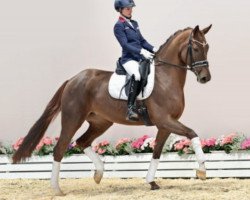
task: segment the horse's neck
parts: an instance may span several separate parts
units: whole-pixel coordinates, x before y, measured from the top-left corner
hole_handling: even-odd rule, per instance
[[[182,69],[177,67],[178,66],[173,66],[165,64],[161,64],[160,62],[160,64],[156,66],[155,71],[156,69],[156,80],[157,82],[157,78],[160,82],[167,82],[172,84],[168,84],[168,87],[172,86],[176,88],[177,89],[183,89],[183,88],[185,84],[186,76],[187,72],[186,69]],[[165,53],[159,57],[161,60],[165,60],[166,62],[171,63],[177,65],[183,65],[179,57],[177,49],[178,49],[180,49],[177,47],[173,47],[175,48],[170,48],[166,49]],[[171,50],[173,49],[176,49],[175,51]]]
[[[173,66],[159,65],[158,67],[157,65],[155,69],[156,73],[156,84],[160,84],[162,89],[168,89],[173,87],[174,88],[179,90],[183,90],[185,83],[186,79],[186,75],[187,73],[185,69],[181,69]]]
[[[159,63],[159,64],[156,68],[156,83],[158,79],[162,86],[163,83],[168,83],[166,87],[174,87],[174,88],[183,90],[185,84],[187,71],[186,69],[182,69],[177,67],[178,66],[172,66],[164,64]],[[187,39],[189,35],[189,31],[186,31],[185,33],[181,35],[176,37],[169,45],[164,46],[161,50],[158,55],[161,60],[165,60],[166,62],[171,63],[177,65],[183,65],[183,64],[180,57],[179,56],[179,50],[181,46],[182,46]]]

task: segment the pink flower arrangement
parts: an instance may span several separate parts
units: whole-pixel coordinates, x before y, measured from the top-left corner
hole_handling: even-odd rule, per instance
[[[185,147],[189,147],[191,143],[192,142],[188,139],[183,139],[174,144],[174,149],[178,151],[179,150],[181,150],[185,148]]]
[[[154,138],[150,137],[152,138],[147,138],[144,142],[142,146],[139,148],[144,151],[145,150],[147,152],[152,152],[154,148],[156,143],[155,138]]]
[[[117,141],[113,147],[109,141],[105,140],[93,146],[93,150],[97,153],[101,155],[126,155],[136,153],[145,153],[153,151],[156,143],[155,138],[149,137],[148,135],[144,135],[137,139],[133,140],[129,138],[122,138]],[[208,139],[201,140],[201,144],[204,152],[209,153],[213,150],[226,151],[224,152],[229,153],[241,149],[246,150],[250,150],[250,138],[247,139],[240,134],[234,133],[222,137],[218,139],[213,137]],[[52,153],[55,146],[59,138],[57,136],[53,139],[49,137],[43,137],[36,147],[34,153],[38,155],[47,155]],[[170,148],[168,152],[178,152],[178,154],[186,154],[193,153],[190,139],[183,139],[178,141]],[[72,154],[79,154],[83,153],[82,148],[76,145],[76,142],[69,144],[69,145],[65,155],[68,156]],[[13,150],[16,151],[24,141],[24,137],[20,137],[9,149],[11,149],[7,151],[13,153]],[[0,146],[3,150],[4,147]],[[7,154],[6,152],[1,154]]]
[[[216,142],[217,142],[216,138],[213,138],[213,137],[209,139],[205,139],[201,140],[201,142],[202,148],[204,153],[211,153],[211,151],[216,149]]]
[[[98,149],[98,154],[102,155],[103,154],[106,152],[106,149],[100,149],[102,148]]]
[[[128,138],[123,138],[119,140],[118,140],[115,146],[115,150],[116,150],[115,154],[120,155],[128,155],[133,153],[133,149],[131,145],[132,144],[132,140]]]
[[[102,142],[101,141],[101,146],[106,146],[110,144],[109,141],[105,140]]]
[[[42,139],[44,144],[47,145],[52,145],[53,143],[53,139],[49,137],[45,137]]]
[[[132,146],[134,152],[137,153],[147,153],[152,152],[155,146],[155,138],[150,137],[147,135],[145,135],[133,141],[131,146]]]
[[[191,141],[188,139],[184,139],[177,141],[174,145],[174,150],[176,150],[177,151],[179,155],[181,155],[185,153],[186,154],[192,153],[192,150],[190,146],[191,145]]]
[[[246,150],[250,150],[250,138],[249,138],[245,140],[244,140],[241,145],[241,149]]]
[[[147,135],[142,136],[141,138],[139,138],[133,142],[132,143],[132,147],[136,149],[140,149],[140,148],[144,143],[144,141],[148,138],[150,137]]]
[[[53,139],[52,139],[49,137],[46,137],[42,138],[36,147],[36,151],[37,149],[38,151],[45,145],[52,145],[53,143]],[[14,150],[18,150],[18,149],[21,145],[24,139],[23,137],[22,137],[18,139],[17,142],[12,145]]]
[[[121,138],[123,139],[119,139],[116,144],[115,147],[118,148],[122,145],[126,143],[130,143],[131,141],[131,139],[127,138]]]
[[[43,137],[37,145],[35,149],[34,154],[41,155],[47,155],[53,152],[53,149],[55,145],[52,138],[48,137]],[[22,143],[23,143],[24,139],[23,137],[22,137],[18,139],[17,142],[12,145],[13,149],[16,151],[18,150]]]
[[[232,144],[234,140],[238,135],[235,133],[233,133],[227,136],[225,136],[221,139],[220,144],[222,146],[228,144]]]
[[[38,145],[36,146],[36,150],[39,151],[42,147],[47,145],[48,146],[52,145],[53,143],[53,139],[49,137],[43,137],[40,141]]]
[[[12,145],[12,146],[14,150],[18,150],[18,149],[21,145],[24,139],[24,137],[19,138],[17,141],[15,141],[17,142]]]
[[[211,138],[209,139],[205,139],[201,140],[202,149],[203,148],[206,146],[209,147],[212,147],[216,145],[216,139],[215,138]]]
[[[217,145],[217,149],[222,150],[223,150],[227,153],[239,151],[237,150],[241,149],[241,145],[245,137],[244,135],[235,133],[231,133],[230,135],[224,136],[218,140]]]
[[[155,138],[152,142],[151,140],[149,147],[153,149],[153,151],[156,144],[156,140]]]
[[[52,145],[53,143],[53,139],[49,137],[43,137],[40,141],[36,147],[36,150],[39,151],[40,151],[41,148],[46,145]]]
[[[113,154],[114,150],[114,148],[110,145],[109,141],[105,140],[101,142],[95,145],[94,144],[93,150],[100,155],[108,155]]]

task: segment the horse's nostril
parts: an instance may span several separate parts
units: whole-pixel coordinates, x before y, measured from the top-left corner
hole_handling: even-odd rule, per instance
[[[207,78],[205,77],[201,79],[203,82],[206,82]]]
[[[208,81],[207,78],[208,77],[202,77],[200,80],[201,83],[206,83]]]

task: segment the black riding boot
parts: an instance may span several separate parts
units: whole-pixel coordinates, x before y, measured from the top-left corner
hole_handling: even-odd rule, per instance
[[[138,115],[135,110],[136,109],[135,102],[137,96],[137,92],[139,84],[139,81],[135,81],[134,76],[132,76],[131,81],[130,90],[129,88],[128,103],[128,108],[126,120],[136,121],[140,120],[139,119]]]

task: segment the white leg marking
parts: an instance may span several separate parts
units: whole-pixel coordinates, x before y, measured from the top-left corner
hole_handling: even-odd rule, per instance
[[[55,194],[55,195],[62,196],[64,195],[60,188],[59,184],[59,180],[60,166],[61,163],[56,161],[55,162],[54,160],[52,169],[51,182],[51,188],[54,190]]]
[[[103,162],[102,161],[98,155],[93,151],[91,147],[86,147],[88,148],[84,149],[84,153],[91,159],[94,164],[96,169],[94,176],[94,179],[97,184],[99,184],[103,176],[104,166]]]
[[[203,171],[205,171],[206,170],[205,165],[205,161],[206,161],[204,153],[202,149],[201,144],[199,137],[196,137],[191,140],[192,141],[192,145],[196,155],[197,160],[199,164],[199,169]]]
[[[151,161],[148,171],[146,178],[146,182],[149,183],[154,181],[156,171],[159,163],[159,159],[153,159],[152,157]]]

